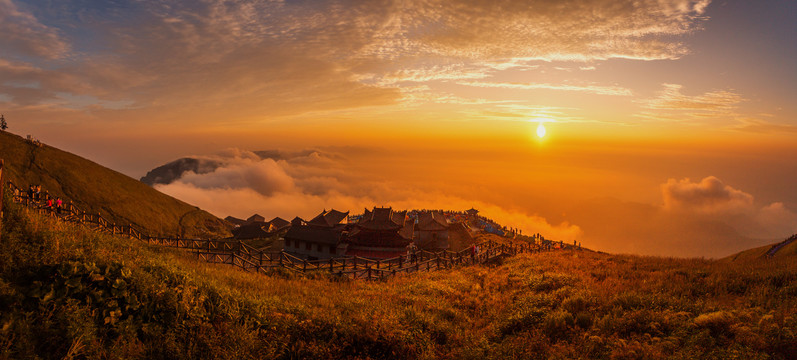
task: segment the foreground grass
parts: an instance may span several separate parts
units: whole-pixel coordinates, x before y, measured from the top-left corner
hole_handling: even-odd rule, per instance
[[[160,248],[125,239],[100,234],[30,214],[11,205],[4,220],[0,260],[0,358],[462,358],[466,359],[501,358],[703,358],[788,359],[797,355],[795,300],[797,293],[797,264],[791,259],[724,264],[705,260],[623,256],[567,251],[517,256],[492,266],[476,266],[394,279],[386,282],[338,281],[319,275],[317,279],[300,278],[281,271],[268,276],[246,273],[228,266],[198,262],[183,251]]]

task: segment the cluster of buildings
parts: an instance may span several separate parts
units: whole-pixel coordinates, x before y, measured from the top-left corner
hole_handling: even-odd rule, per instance
[[[469,237],[467,219],[474,223],[479,220],[477,210],[473,209],[463,212],[446,212],[439,210],[396,211],[389,207],[375,207],[371,210],[365,209],[362,214],[350,216],[348,212],[334,210],[324,210],[315,217],[307,221],[298,217],[289,222],[278,217],[268,222],[257,214],[245,220],[229,217],[225,219],[238,226],[232,231],[236,239],[262,238],[280,235],[284,240],[284,251],[309,260],[348,256],[356,256],[377,259],[385,259],[407,254],[410,249],[421,249],[431,251],[449,250],[452,235]]]

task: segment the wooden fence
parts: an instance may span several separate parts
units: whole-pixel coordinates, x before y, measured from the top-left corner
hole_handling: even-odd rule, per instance
[[[318,260],[305,260],[283,251],[263,251],[238,240],[226,239],[192,239],[176,237],[150,236],[131,225],[117,225],[99,214],[87,213],[71,202],[61,204],[61,208],[46,205],[49,197],[46,193],[37,198],[28,194],[9,181],[8,184],[13,193],[13,201],[43,214],[56,217],[61,220],[80,224],[102,232],[125,236],[152,244],[188,250],[199,259],[209,262],[227,264],[249,271],[266,273],[276,268],[283,268],[296,273],[305,274],[322,272],[345,278],[374,280],[385,279],[398,275],[445,269],[463,265],[483,264],[504,256],[511,256],[521,253],[542,251],[541,247],[527,243],[502,244],[492,241],[477,243],[474,247],[457,252],[450,251],[432,252],[420,250],[414,253],[388,259],[376,260],[360,257],[341,257]]]

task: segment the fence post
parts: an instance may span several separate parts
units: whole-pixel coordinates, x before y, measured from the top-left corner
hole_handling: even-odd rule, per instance
[[[4,189],[5,182],[4,182],[2,174],[3,174],[4,160],[0,158],[0,219],[2,219],[3,211]],[[2,233],[2,224],[0,221],[0,233]]]

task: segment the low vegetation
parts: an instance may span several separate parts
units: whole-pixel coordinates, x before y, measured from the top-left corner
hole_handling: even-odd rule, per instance
[[[354,358],[460,358],[464,359],[551,358],[639,359],[644,358],[788,359],[797,356],[797,264],[792,257],[727,262],[615,255],[570,250],[520,255],[489,266],[474,266],[396,278],[385,282],[335,281],[325,278],[302,278],[283,271],[269,276],[247,273],[225,265],[202,263],[185,252],[98,233],[30,212],[7,202],[0,241],[0,255],[0,358],[151,358]]]

